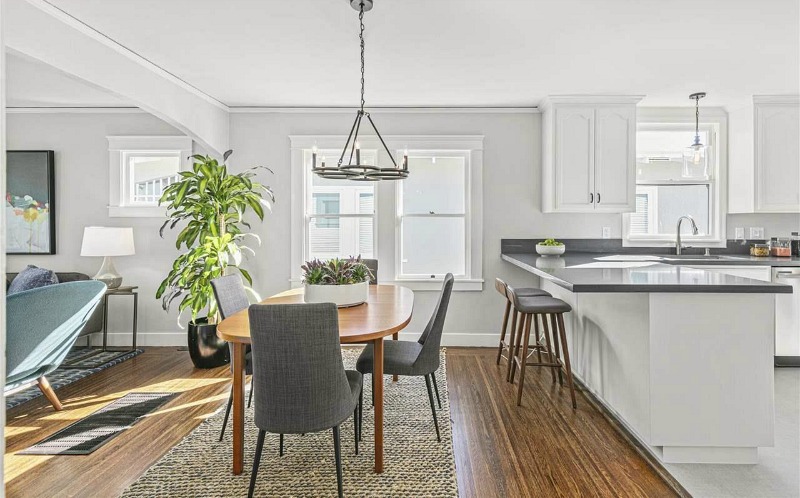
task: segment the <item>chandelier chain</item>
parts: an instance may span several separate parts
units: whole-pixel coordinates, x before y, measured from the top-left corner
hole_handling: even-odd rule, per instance
[[[360,4],[359,17],[360,27],[359,40],[360,38],[361,75],[361,95],[360,108],[363,113],[365,103],[365,99],[364,95],[365,91],[365,53],[364,30],[365,28],[363,20],[364,12],[364,4],[362,0]]]

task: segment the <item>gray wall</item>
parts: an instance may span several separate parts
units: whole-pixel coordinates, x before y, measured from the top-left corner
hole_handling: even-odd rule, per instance
[[[528,113],[449,113],[373,112],[373,116],[383,135],[484,135],[484,277],[487,281],[482,292],[455,292],[447,325],[448,343],[494,345],[503,307],[490,281],[499,276],[514,284],[532,280],[499,259],[500,238],[558,237],[563,238],[600,238],[602,227],[610,227],[613,238],[621,237],[621,215],[612,214],[542,214],[540,210],[541,160],[540,115]],[[78,270],[92,275],[100,265],[100,259],[79,257],[82,228],[88,225],[134,226],[138,255],[117,259],[116,264],[128,283],[141,286],[140,326],[145,344],[183,344],[182,332],[176,325],[175,313],[165,314],[153,295],[175,256],[174,235],[163,240],[158,237],[159,219],[107,217],[109,170],[106,135],[176,135],[172,127],[145,113],[44,114],[8,114],[8,149],[52,149],[56,151],[58,254],[53,256],[9,256],[8,268],[15,271],[30,263],[61,270]],[[237,171],[256,164],[272,167],[276,176],[264,179],[273,186],[278,200],[271,215],[254,227],[264,242],[247,264],[254,274],[256,290],[263,296],[287,289],[290,276],[290,166],[289,135],[340,135],[348,132],[354,113],[321,113],[248,113],[231,115],[232,170]],[[768,235],[788,233],[800,223],[799,215],[737,215],[728,217],[728,230],[732,237],[734,226],[764,226]],[[419,333],[430,314],[436,294],[418,293],[414,319],[407,330]],[[121,301],[112,312],[111,331],[128,331],[130,314]]]

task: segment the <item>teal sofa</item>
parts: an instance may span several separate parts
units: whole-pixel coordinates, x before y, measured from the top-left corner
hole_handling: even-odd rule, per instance
[[[6,301],[6,380],[4,392],[8,392],[35,381],[56,410],[61,410],[61,404],[45,377],[61,364],[100,302],[106,290],[105,284],[92,280],[51,285],[9,295]]]

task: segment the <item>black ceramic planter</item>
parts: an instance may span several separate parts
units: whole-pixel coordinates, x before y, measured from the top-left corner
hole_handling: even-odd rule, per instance
[[[216,334],[216,324],[209,324],[206,318],[204,318],[188,324],[188,347],[191,359],[195,367],[205,369],[222,366],[230,362],[230,354],[227,342],[219,338]]]

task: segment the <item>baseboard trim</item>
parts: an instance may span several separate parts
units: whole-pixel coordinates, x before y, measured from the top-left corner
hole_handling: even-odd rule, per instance
[[[493,347],[497,345],[499,338],[498,334],[475,333],[444,333],[442,339],[442,346],[481,347]],[[186,336],[186,331],[166,331],[162,332],[138,332],[137,337],[137,346],[185,346],[187,341]],[[108,336],[108,345],[112,347],[119,347],[132,346],[132,334],[128,332],[110,332]],[[399,334],[400,340],[418,340],[422,332],[405,331]],[[90,345],[95,346],[102,346],[102,333],[95,333],[90,335]],[[85,338],[80,338],[77,343],[82,346],[85,342]]]

